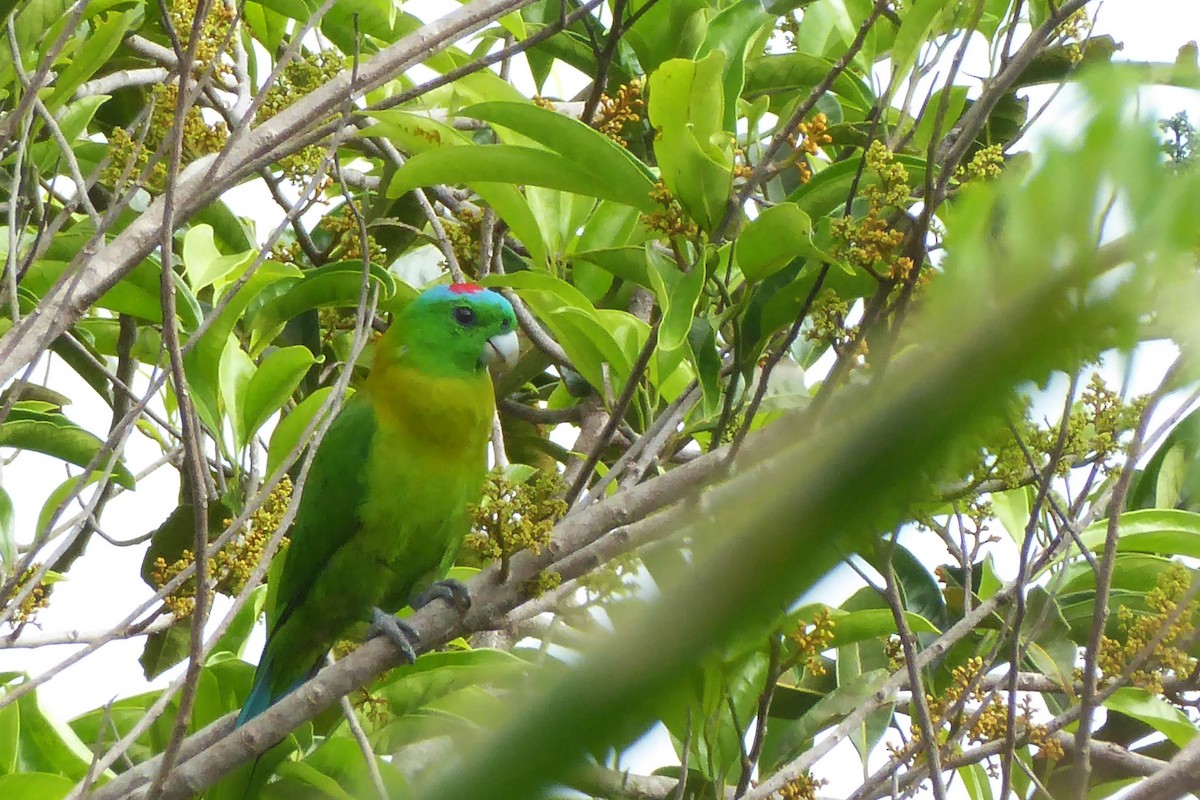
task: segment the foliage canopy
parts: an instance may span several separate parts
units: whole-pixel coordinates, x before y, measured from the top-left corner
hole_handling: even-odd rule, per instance
[[[1096,2],[877,0],[480,0],[425,16],[394,0],[35,0],[0,3],[0,254],[0,447],[62,460],[70,477],[36,496],[0,490],[0,650],[60,643],[35,621],[103,528],[106,504],[162,469],[178,475],[176,510],[125,546],[145,548],[139,577],[155,595],[62,664],[80,660],[114,639],[140,638],[147,679],[184,664],[169,685],[60,721],[41,711],[36,693],[61,670],[0,673],[0,795],[7,798],[241,796],[229,776],[260,752],[261,797],[526,797],[575,790],[593,798],[815,798],[831,777],[846,796],[1025,797],[1180,796],[1199,775],[1200,453],[1194,310],[1200,187],[1187,115],[1142,121],[1130,109],[1142,85],[1200,86],[1194,47],[1159,65],[1112,62],[1117,42],[1089,35]],[[383,641],[337,648],[338,662],[241,731],[230,733],[253,672],[242,651],[265,607],[314,442],[370,363],[374,335],[426,283],[473,279],[513,299],[525,334],[520,364],[497,379],[496,467],[455,575],[470,582],[475,604],[465,618],[433,606],[412,617],[427,650],[408,666]],[[1069,83],[1088,113],[1071,137],[1024,150],[1035,87]],[[646,776],[621,771],[619,757],[654,726],[667,733],[679,762]],[[112,410],[110,420],[80,420],[38,363],[75,374]],[[1133,357],[1165,339],[1179,355],[1149,395],[1130,395]],[[234,190],[277,205],[274,230],[235,213]],[[852,591],[839,603],[812,588],[838,566]],[[156,443],[162,458],[146,466],[128,459],[131,436]],[[848,740],[863,769],[849,782],[834,746]],[[15,528],[17,503],[39,507],[36,530]]]

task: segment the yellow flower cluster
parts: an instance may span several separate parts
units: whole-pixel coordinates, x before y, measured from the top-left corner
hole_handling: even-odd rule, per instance
[[[48,605],[51,588],[50,581],[44,579],[34,586],[18,607],[12,613],[11,618],[12,624],[16,627],[33,622],[38,612]],[[0,606],[0,610],[4,610],[11,598],[20,594],[33,577],[41,568],[41,563],[35,563],[25,570],[13,587],[11,593]]]
[[[1145,406],[1146,398],[1140,397],[1127,403],[1122,401],[1119,394],[1108,388],[1100,376],[1093,375],[1067,420],[1066,435],[1057,469],[1058,474],[1065,476],[1076,463],[1093,460],[1104,474],[1111,474],[1116,468],[1112,458],[1122,450],[1121,437],[1135,426]],[[1039,425],[1032,421],[1027,402],[1024,407],[1009,415],[1017,421],[1018,437],[1007,429],[997,429],[994,440],[981,453],[981,463],[971,471],[976,475],[1001,481],[1010,488],[1019,485],[1030,469],[1027,450],[1040,470],[1045,465],[1050,454],[1058,452],[1059,424]]]
[[[824,779],[814,779],[809,771],[784,784],[779,793],[780,800],[815,800],[817,790],[829,782]]]
[[[1116,679],[1156,639],[1148,657],[1131,674],[1132,683],[1156,694],[1163,693],[1163,679],[1169,675],[1184,677],[1193,674],[1197,667],[1197,659],[1189,655],[1186,648],[1195,633],[1193,620],[1200,607],[1200,602],[1193,600],[1180,613],[1176,610],[1189,589],[1192,581],[1191,571],[1184,565],[1175,563],[1162,571],[1157,579],[1155,588],[1146,594],[1147,611],[1136,611],[1128,605],[1119,606],[1117,612],[1118,623],[1124,635],[1124,641],[1106,636],[1102,637],[1098,654],[1098,665],[1105,678]],[[1173,614],[1178,618],[1169,622]]]
[[[650,197],[662,208],[648,215],[643,215],[642,219],[647,228],[659,231],[667,237],[683,236],[688,237],[696,235],[699,229],[687,216],[664,182],[660,180],[655,185],[650,192]]]
[[[525,584],[524,589],[526,596],[533,598],[539,597],[548,592],[558,589],[562,583],[562,577],[560,573],[552,570],[542,570],[534,578]]]
[[[640,80],[634,78],[627,84],[620,86],[615,97],[605,93],[601,95],[598,114],[592,122],[593,127],[624,147],[628,147],[628,142],[621,135],[626,126],[641,121],[640,111],[645,107],[641,95],[642,89]]]
[[[802,624],[786,636],[795,648],[794,663],[803,664],[810,674],[820,676],[826,674],[826,668],[820,657],[822,652],[828,648],[833,640],[835,623],[828,609],[821,608],[810,623]]]
[[[482,223],[484,215],[482,210],[463,206],[454,218],[457,222],[443,225],[460,267],[469,274],[475,275],[481,256]]]
[[[861,218],[845,217],[833,220],[831,231],[835,244],[834,251],[837,256],[851,265],[875,275],[910,274],[913,268],[911,261],[901,264],[897,262],[896,250],[904,243],[904,233],[890,227],[887,219],[895,210],[906,206],[911,192],[905,167],[895,161],[894,156],[880,141],[874,141],[868,148],[865,158],[866,167],[878,177],[878,181],[870,183],[863,189],[862,196],[867,202],[867,211]]]
[[[619,555],[587,573],[577,579],[578,585],[585,589],[594,597],[609,597],[630,592],[633,585],[626,579],[637,574],[642,566],[641,560],[633,551]]]
[[[511,481],[500,472],[493,472],[485,484],[480,502],[472,511],[472,531],[466,538],[466,545],[486,560],[501,560],[505,565],[513,555],[525,549],[538,554],[549,542],[552,528],[566,514],[567,506],[560,496],[564,486],[557,473],[542,471],[528,481],[522,482]]]
[[[840,356],[845,355],[850,347],[855,347],[854,358],[865,359],[868,354],[868,346],[865,339],[859,339],[859,326],[846,324],[846,317],[849,312],[849,304],[838,296],[833,290],[824,290],[813,302],[809,317],[810,327],[806,328],[803,335],[805,339],[821,345],[829,346]]]
[[[358,219],[347,203],[344,203],[323,218],[321,224],[334,243],[329,254],[329,261],[346,260],[361,260],[363,255],[361,230]],[[368,232],[366,239],[369,257],[372,263],[381,264],[385,263],[386,255],[383,249]]]
[[[343,59],[340,55],[324,51],[310,53],[287,64],[277,79],[268,89],[258,115],[259,123],[271,118],[331,79],[343,69]],[[325,156],[326,147],[320,144],[312,144],[280,160],[278,165],[284,176],[295,183],[301,183],[316,174]]]
[[[1080,43],[1086,40],[1091,29],[1092,25],[1085,8],[1080,8],[1068,16],[1054,31],[1056,38],[1065,41],[1069,60],[1074,64],[1079,63],[1083,57]]]
[[[289,476],[284,476],[258,509],[252,515],[242,530],[227,547],[215,554],[212,571],[223,591],[233,595],[242,590],[251,573],[261,560],[267,545],[280,526],[293,492],[293,485]],[[281,545],[281,550],[287,543],[286,538]],[[224,524],[229,525],[231,520],[226,520]]]
[[[178,83],[156,84],[152,89],[152,109],[146,135],[142,141],[135,141],[124,128],[115,128],[109,137],[111,160],[102,173],[102,180],[119,192],[123,187],[123,179],[137,181],[149,168],[149,172],[139,185],[152,193],[161,193],[166,182],[168,162],[166,158],[159,158],[153,167],[149,167],[151,158],[163,143],[165,135],[172,129],[179,98]],[[202,156],[218,152],[228,139],[228,128],[222,120],[209,124],[204,118],[199,107],[193,104],[183,115],[182,160],[184,166]]]
[[[832,142],[832,138],[828,133],[828,118],[823,112],[819,112],[806,122],[801,122],[798,128],[801,138],[798,143],[794,138],[790,140],[797,149],[794,154],[801,183],[806,183],[812,178],[812,170],[804,155],[813,156],[817,155],[821,147]]]
[[[214,75],[226,75],[232,73],[232,66],[230,62],[221,58],[231,36],[231,30],[236,14],[223,0],[216,0],[209,4],[208,13],[200,27],[198,40],[196,44],[194,73],[198,76],[211,68]],[[171,5],[170,14],[172,24],[184,50],[188,47],[199,4],[198,0],[174,0]]]
[[[960,167],[956,172],[956,176],[962,181],[984,181],[998,177],[1003,171],[1005,163],[1002,144],[992,144],[977,150],[965,168]]]
[[[207,559],[207,567],[213,586],[230,595],[236,594],[243,589],[252,572],[263,556],[267,543],[279,527],[293,491],[291,479],[285,476],[248,520],[243,530],[223,548]],[[164,605],[178,619],[185,619],[195,612],[196,581],[192,578],[187,580],[174,591],[163,598]],[[189,549],[184,549],[179,559],[169,564],[161,556],[155,560],[151,577],[155,586],[161,588],[194,563],[196,555]],[[285,538],[281,545],[281,551],[288,544]],[[227,527],[232,520],[224,520]]]
[[[965,740],[977,744],[1004,740],[1008,731],[1008,716],[1004,696],[984,689],[980,681],[984,668],[983,658],[973,656],[962,665],[952,670],[950,684],[941,696],[924,695],[933,726],[939,737],[939,750],[950,744],[952,731],[956,730]],[[1042,756],[1051,759],[1061,758],[1063,754],[1061,746],[1050,734],[1046,726],[1036,724],[1032,721],[1034,710],[1027,696],[1015,716],[1018,730],[1023,731],[1030,743],[1038,747]],[[893,757],[905,760],[914,759],[920,762],[924,757],[923,733],[915,719],[910,726],[911,743],[902,753],[889,744]]]

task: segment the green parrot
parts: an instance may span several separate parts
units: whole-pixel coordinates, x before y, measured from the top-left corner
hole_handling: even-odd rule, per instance
[[[412,660],[416,634],[391,614],[408,604],[418,607],[438,596],[464,606],[470,602],[461,584],[443,580],[469,528],[468,506],[479,499],[487,468],[487,447],[496,403],[487,365],[497,359],[510,361],[517,355],[516,320],[512,305],[501,295],[468,283],[428,289],[407,305],[378,344],[374,365],[363,386],[335,419],[315,454],[293,528],[268,622],[267,638],[249,695],[237,720],[239,727],[301,684],[321,666],[328,651],[355,623],[370,621],[372,635],[387,635]]]

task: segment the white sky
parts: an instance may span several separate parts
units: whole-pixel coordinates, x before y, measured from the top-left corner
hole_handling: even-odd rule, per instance
[[[50,607],[42,612],[37,622],[46,632],[97,631],[110,627],[151,594],[137,575],[143,548],[115,548],[96,537],[70,574],[70,578],[56,587]],[[1192,0],[1110,0],[1101,8],[1096,33],[1110,33],[1124,45],[1119,59],[1173,61],[1178,48],[1191,40],[1200,40],[1200,4]],[[42,705],[50,714],[67,718],[111,700],[146,690],[137,661],[143,640],[110,643],[38,690]],[[140,483],[136,492],[123,494],[112,501],[104,515],[105,531],[119,539],[132,538],[157,526],[175,505],[176,485],[169,470]],[[19,537],[28,541],[43,498],[66,477],[62,463],[36,454],[24,454],[17,462],[3,467],[0,478],[16,503]],[[108,428],[108,409],[70,370],[59,366],[50,375],[50,384],[74,399],[67,414],[100,434]],[[1186,109],[1194,123],[1200,124],[1200,99],[1195,92],[1169,88],[1145,89],[1142,99],[1147,116],[1158,119]],[[72,646],[0,650],[0,670],[19,670],[36,675],[71,653]],[[1043,116],[1031,141],[1046,135],[1069,136],[1074,127],[1069,101],[1060,111]],[[241,194],[238,199],[239,211],[257,219],[261,237],[274,225],[274,204]],[[662,764],[663,739],[654,746],[638,748],[623,765],[636,771],[650,771]],[[160,455],[156,447],[136,434],[130,442],[127,461],[133,471]],[[833,781],[821,793],[836,797],[858,786],[857,767],[846,770],[820,775]],[[847,584],[836,577],[824,581],[817,592],[835,604],[848,593]],[[1161,370],[1161,361],[1153,358],[1146,368],[1148,381]],[[841,764],[858,764],[852,750]],[[436,8],[436,0],[421,0],[423,6]],[[44,366],[32,378],[39,381],[45,374]]]

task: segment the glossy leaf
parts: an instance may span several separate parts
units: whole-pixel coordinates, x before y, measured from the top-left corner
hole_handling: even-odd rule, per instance
[[[471,140],[449,126],[419,115],[401,111],[388,110],[373,113],[381,124],[367,129],[367,133],[385,133],[407,151],[418,154],[442,148],[472,146]],[[508,225],[529,251],[533,262],[542,266],[546,263],[547,253],[538,222],[520,189],[514,185],[487,182],[474,185],[473,189]]]
[[[1147,509],[1122,514],[1119,521],[1117,548],[1122,552],[1157,553],[1168,555],[1200,556],[1200,513],[1171,509]],[[1080,534],[1081,541],[1090,548],[1098,551],[1104,548],[1108,525],[1107,521],[1101,521],[1092,524]]]
[[[241,443],[244,447],[270,417],[280,410],[291,396],[311,367],[318,361],[307,347],[298,345],[279,349],[267,355],[254,372],[245,389],[241,411],[243,436]]]
[[[0,561],[4,566],[5,571],[13,569],[16,563],[15,511],[11,497],[6,490],[0,487]],[[0,766],[2,766],[2,758],[0,758]]]
[[[651,122],[660,132],[654,146],[663,181],[690,216],[704,229],[712,230],[725,215],[732,181],[732,162],[729,137],[723,130],[724,100],[720,91],[713,91],[720,84],[725,61],[722,53],[715,51],[699,61],[675,59],[665,63],[651,75],[648,114]]]
[[[257,356],[275,339],[289,321],[304,312],[321,307],[357,308],[363,293],[363,266],[361,261],[346,260],[306,271],[300,281],[290,284],[286,290],[263,303],[250,322],[250,355]],[[385,269],[373,264],[370,268],[370,283],[378,288],[381,302],[395,295],[396,279]]]
[[[1185,713],[1162,698],[1138,687],[1127,686],[1118,689],[1102,702],[1105,707],[1142,721],[1167,737],[1172,743],[1181,748],[1186,747],[1197,735],[1196,725]]]
[[[38,517],[36,531],[40,534],[45,535],[49,533],[52,526],[64,509],[63,506],[68,497],[75,495],[81,496],[86,487],[97,482],[103,477],[101,472],[95,471],[71,478],[63,482],[50,493],[44,503]]]
[[[0,425],[0,446],[39,452],[84,468],[88,467],[102,450],[104,443],[96,436],[81,428],[61,414],[40,412],[23,409],[23,403],[17,403],[6,422]],[[118,458],[113,464],[112,479],[126,488],[132,489],[135,485],[135,478]],[[95,468],[104,469],[108,456],[94,463]]]
[[[333,389],[329,387],[322,387],[309,395],[290,412],[285,415],[273,431],[268,448],[266,475],[273,475],[291,451],[297,447],[305,430],[312,421],[317,412],[323,407]]]
[[[67,796],[74,787],[73,782],[58,774],[43,772],[24,772],[16,774],[0,775],[0,795],[8,800],[58,800]]]
[[[55,83],[55,89],[45,101],[48,108],[56,109],[72,95],[80,85],[101,69],[117,49],[125,35],[142,16],[142,10],[136,8],[121,12],[108,12],[99,19],[79,49],[67,63]]]
[[[20,734],[20,707],[18,703],[10,703],[0,709],[0,776],[15,772],[18,766]]]
[[[737,262],[748,282],[760,281],[777,271],[795,259],[810,256],[820,256],[820,251],[812,242],[813,228],[811,218],[794,203],[785,203],[764,210],[743,231],[737,241],[736,254]]]
[[[256,254],[253,250],[231,255],[223,255],[216,246],[213,226],[201,223],[190,228],[183,238],[182,253],[185,272],[192,289],[196,292],[221,280],[235,271],[240,272],[254,260]]]
[[[511,129],[537,142],[564,157],[573,161],[600,181],[611,183],[610,192],[624,195],[630,188],[642,188],[647,193],[653,188],[654,180],[653,173],[627,150],[593,128],[575,119],[530,103],[504,102],[491,102],[471,106],[459,112],[464,116],[482,120]]]
[[[766,12],[760,0],[739,0],[722,10],[708,23],[705,38],[698,51],[697,57],[702,58],[712,52],[722,52],[725,57],[724,75],[722,83],[724,98],[737,98],[741,95],[745,79],[745,65],[747,49],[752,37],[767,23],[773,21],[774,17]],[[738,114],[737,103],[727,102],[724,109],[723,128],[730,133],[735,133]]]
[[[622,203],[650,212],[655,207],[648,193],[639,191],[637,186],[623,183],[598,182],[591,172],[570,159],[548,150],[510,145],[479,145],[479,146],[432,150],[415,155],[396,172],[388,188],[388,196],[396,197],[416,188],[438,184],[455,184],[502,183],[539,186]]]

